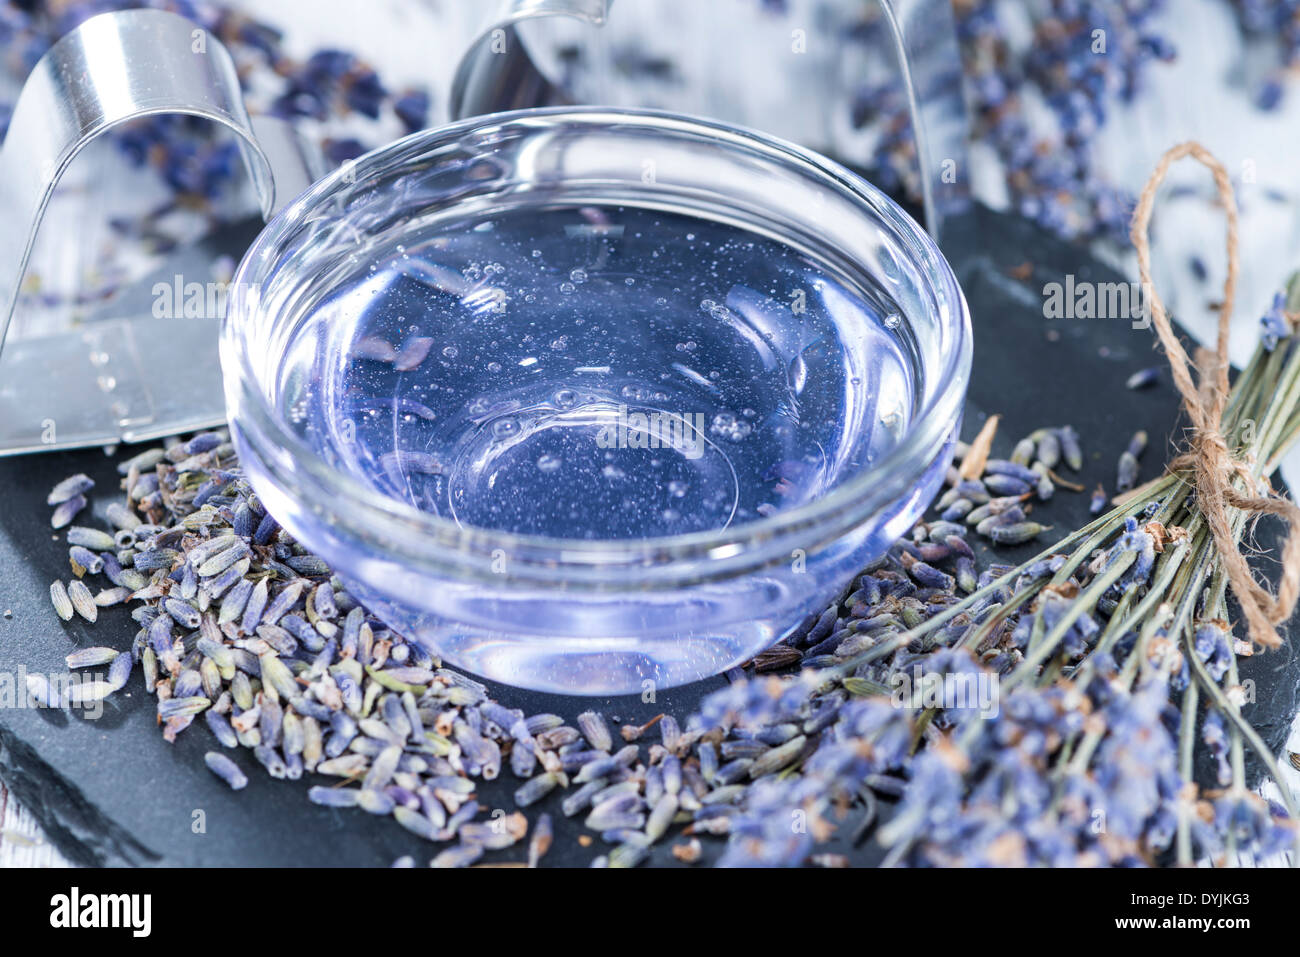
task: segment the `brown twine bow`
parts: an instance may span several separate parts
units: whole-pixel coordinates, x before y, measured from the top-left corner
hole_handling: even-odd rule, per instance
[[[1201,511],[1212,535],[1227,579],[1246,619],[1253,642],[1272,649],[1282,644],[1276,626],[1290,618],[1300,595],[1300,507],[1267,489],[1264,494],[1247,494],[1232,482],[1236,476],[1247,490],[1255,488],[1255,481],[1246,462],[1234,455],[1221,429],[1223,412],[1229,396],[1228,331],[1238,273],[1238,217],[1233,190],[1226,168],[1197,142],[1186,142],[1167,150],[1144,187],[1135,212],[1129,235],[1137,252],[1141,280],[1150,305],[1152,319],[1191,424],[1190,451],[1171,462],[1171,469],[1191,472]],[[1219,313],[1216,351],[1200,350],[1193,365],[1173,330],[1164,306],[1151,283],[1149,229],[1156,191],[1174,162],[1190,155],[1211,171],[1227,220],[1227,271]],[[1268,513],[1285,520],[1290,530],[1282,551],[1281,579],[1276,597],[1255,578],[1231,531],[1228,507],[1248,512],[1255,520]]]

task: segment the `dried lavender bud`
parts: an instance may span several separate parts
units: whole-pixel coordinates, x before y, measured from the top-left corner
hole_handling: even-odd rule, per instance
[[[628,868],[637,866],[648,858],[650,851],[648,846],[635,842],[625,842],[612,850],[608,856],[608,866],[612,868]]]
[[[118,473],[124,476],[134,471],[144,473],[153,469],[164,460],[165,453],[162,448],[152,448],[142,452],[131,458],[118,463]]]
[[[1036,476],[1035,491],[1040,501],[1048,501],[1054,496],[1055,488],[1051,478],[1050,471],[1042,462],[1035,462],[1032,471]]]
[[[356,807],[358,798],[358,791],[354,789],[338,788],[330,788],[315,786],[308,790],[308,799],[313,803],[321,806],[339,808]]]
[[[437,855],[430,861],[430,868],[459,868],[468,867],[482,857],[484,849],[481,845],[463,844],[448,848]]]
[[[104,647],[91,647],[78,650],[66,656],[65,661],[68,669],[76,669],[101,666],[111,662],[119,655],[116,649]]]
[[[914,560],[906,567],[909,573],[921,586],[950,591],[954,583],[953,577],[924,562]]]
[[[134,663],[134,656],[129,652],[122,652],[115,656],[110,663],[108,675],[108,680],[115,690],[119,690],[127,686]]]
[[[1133,390],[1143,389],[1152,386],[1160,380],[1161,374],[1161,367],[1148,367],[1132,374],[1126,381],[1126,388]]]
[[[1033,437],[1027,437],[1020,440],[1015,447],[1011,455],[1009,460],[1014,463],[1023,466],[1029,466],[1036,454],[1037,443]]]
[[[71,498],[60,503],[55,509],[51,516],[51,528],[60,529],[69,525],[73,520],[88,504],[87,499],[82,495],[76,495]]]
[[[975,506],[973,502],[968,499],[960,498],[952,502],[947,508],[942,511],[941,516],[944,521],[951,522],[958,521],[970,513]]]
[[[209,699],[200,695],[193,695],[179,698],[169,698],[158,703],[157,710],[159,718],[163,719],[196,715],[209,707],[211,703]]]
[[[205,578],[209,578],[219,575],[249,556],[250,551],[247,545],[240,541],[233,541],[226,547],[210,552],[205,552],[196,556],[192,551],[189,556],[191,567],[196,567],[198,575]]]
[[[221,753],[209,751],[204,756],[204,760],[209,769],[226,783],[235,791],[241,790],[247,786],[248,780],[246,776],[232,760]]]
[[[957,560],[955,581],[962,591],[969,594],[976,590],[977,585],[974,561],[971,557],[962,556]]]
[[[1017,495],[1022,495],[1030,493],[1032,487],[1027,482],[1013,476],[1002,474],[985,475],[983,482],[988,492],[998,497]]]
[[[1048,469],[1055,469],[1061,459],[1061,445],[1058,433],[1053,430],[1044,430],[1038,435],[1036,449],[1036,458],[1044,464]]]
[[[635,794],[610,800],[594,807],[585,820],[585,826],[592,830],[603,831],[622,828],[641,829],[645,822],[645,814],[639,809],[640,799]]]
[[[1039,477],[1039,473],[1027,465],[1023,465],[1014,461],[995,459],[989,459],[985,464],[985,474],[984,479],[986,487],[988,486],[988,476],[993,475],[999,475],[1008,476],[1019,480],[1024,483],[1031,484],[1035,483]]]
[[[65,621],[70,621],[74,613],[74,608],[64,584],[60,581],[54,581],[50,587],[50,594],[53,607],[60,618]]]
[[[1138,483],[1139,465],[1137,458],[1130,451],[1126,450],[1120,456],[1117,467],[1116,490],[1122,493],[1129,491]]]
[[[57,687],[52,685],[44,675],[32,673],[27,675],[25,679],[26,689],[29,696],[40,708],[61,708],[63,703]]]
[[[520,807],[526,807],[539,801],[556,788],[559,783],[559,777],[553,773],[547,773],[528,781],[516,791],[514,796],[516,805]]]
[[[268,579],[262,578],[254,587],[248,598],[243,613],[240,626],[241,631],[247,634],[254,633],[267,604],[269,588]]]
[[[553,842],[553,827],[551,815],[542,812],[538,817],[533,828],[528,851],[528,866],[535,869],[539,862],[549,850]]]
[[[966,479],[960,483],[951,490],[959,497],[967,499],[976,504],[986,503],[991,497],[985,483],[978,479]]]
[[[129,533],[141,526],[142,522],[129,508],[118,502],[112,502],[106,507],[105,514],[110,523],[121,531]],[[129,540],[134,541],[133,533]]]
[[[79,473],[68,477],[56,484],[47,496],[47,505],[56,506],[91,490],[95,485],[94,481],[84,474]]]
[[[1083,455],[1078,435],[1072,426],[1066,425],[1056,431],[1062,455],[1067,465],[1074,471],[1079,471],[1083,465]]]
[[[209,728],[217,739],[224,747],[232,749],[238,747],[239,742],[236,734],[225,717],[212,709],[204,711],[204,718]]]
[[[579,714],[576,720],[579,728],[594,750],[603,751],[611,751],[613,744],[613,739],[603,715],[594,711],[589,711]]]
[[[1021,544],[1030,541],[1050,528],[1033,521],[1025,521],[993,528],[988,533],[988,537],[992,539],[995,544],[1004,545],[1012,545]]]
[[[69,544],[81,546],[94,551],[112,551],[115,547],[115,541],[112,535],[97,529],[78,526],[72,526],[67,529],[66,538]]]
[[[176,599],[168,598],[164,600],[163,607],[173,620],[188,630],[199,628],[201,615],[197,608],[187,602]]]
[[[986,536],[990,535],[991,531],[998,527],[1003,527],[1020,523],[1025,520],[1025,512],[1017,506],[1006,510],[994,513],[983,519],[976,526],[977,533]]]
[[[100,702],[118,690],[110,682],[101,680],[79,681],[70,685],[68,689],[67,699],[69,704],[75,707],[83,707]]]
[[[116,587],[102,590],[94,595],[94,601],[97,606],[102,608],[114,606],[122,603],[128,600],[132,594],[130,589],[120,587]]]
[[[71,605],[81,617],[90,623],[94,623],[98,615],[98,607],[95,603],[94,598],[85,584],[79,580],[73,580],[68,584],[66,593]]]

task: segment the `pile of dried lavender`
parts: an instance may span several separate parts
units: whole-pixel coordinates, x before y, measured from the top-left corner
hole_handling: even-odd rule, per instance
[[[1077,473],[1083,467],[1083,454],[1078,433],[1071,425],[1039,428],[1018,441],[1008,459],[989,458],[1000,417],[992,416],[971,444],[958,443],[955,463],[948,469],[947,490],[935,504],[945,522],[964,522],[996,545],[1014,545],[1029,542],[1051,528],[1028,519],[1033,497],[1042,503],[1052,499],[1058,486],[1081,492],[1083,487],[1067,480],[1055,471],[1064,464]],[[1137,431],[1119,457],[1116,468],[1116,490],[1121,493],[1131,491],[1138,481],[1140,459],[1149,439],[1144,431]],[[1105,508],[1108,500],[1104,487],[1099,485],[1091,496],[1090,510],[1095,516]]]
[[[134,599],[139,630],[130,652],[84,648],[69,656],[69,667],[109,666],[109,680],[84,687],[82,694],[108,695],[125,685],[136,661],[155,696],[164,735],[172,739],[200,715],[223,747],[246,747],[273,777],[297,778],[305,772],[337,777],[342,786],[311,788],[310,800],[388,815],[424,839],[456,842],[433,858],[440,865],[473,863],[486,849],[512,846],[528,827],[519,813],[480,823],[474,778],[494,779],[505,763],[524,781],[515,799],[524,808],[565,787],[562,807],[616,846],[597,863],[636,865],[673,826],[686,825],[688,840],[673,849],[682,861],[699,859],[698,835],[732,835],[723,863],[838,863],[815,850],[851,802],[866,802],[863,824],[873,824],[876,795],[913,804],[909,768],[923,766],[931,749],[912,759],[912,744],[924,734],[945,754],[939,728],[958,722],[962,709],[948,709],[926,724],[897,696],[898,678],[919,664],[928,673],[981,673],[973,658],[946,650],[970,638],[980,607],[952,616],[959,590],[985,594],[1008,569],[995,565],[976,580],[964,526],[944,521],[923,524],[850,587],[843,598],[753,663],[757,673],[803,665],[801,676],[744,678],[706,700],[684,729],[669,715],[655,721],[660,739],[643,755],[638,743],[649,727],[624,727],[620,749],[601,714],[586,712],[571,725],[558,715],[526,715],[489,700],[482,685],[446,669],[365,614],[321,565],[279,529],[244,483],[224,433],[206,433],[183,443],[142,453],[122,466],[128,499],[106,509],[117,534],[73,525],[67,533],[74,580],[51,590],[58,613],[95,620],[98,608]],[[1003,623],[974,644],[993,675],[1021,661],[1012,626]],[[75,475],[51,492],[55,526],[67,526],[85,506],[91,480]],[[246,784],[246,771],[227,755],[213,751],[208,766],[236,789]],[[551,841],[545,815],[533,829],[534,861]],[[84,580],[105,575],[112,586],[92,596]],[[1083,720],[1063,704],[1061,720]],[[984,599],[982,612],[996,613],[997,603]],[[44,686],[37,698],[58,705]],[[945,614],[942,630],[928,624]]]
[[[390,815],[411,832],[434,842],[458,842],[433,858],[434,865],[462,865],[521,840],[529,825],[518,813],[479,823],[474,778],[495,779],[505,762],[524,782],[515,795],[520,808],[532,805],[559,787],[573,788],[561,804],[566,815],[586,814],[585,823],[618,845],[605,861],[613,866],[637,864],[674,822],[710,817],[707,807],[736,793],[727,785],[750,765],[732,762],[715,772],[681,759],[700,743],[700,733],[684,734],[672,716],[657,718],[662,744],[651,746],[645,761],[636,740],[647,728],[623,728],[620,749],[603,716],[586,712],[571,726],[555,714],[526,715],[489,699],[483,685],[449,670],[380,624],[354,602],[318,557],[306,553],[267,514],[240,474],[226,432],[211,432],[141,453],[120,466],[128,499],[105,510],[117,533],[71,524],[87,506],[93,482],[82,474],[63,481],[49,495],[54,528],[66,528],[73,579],[50,588],[55,611],[66,620],[77,614],[94,623],[100,607],[139,601],[131,615],[140,626],[130,650],[84,648],[67,657],[70,669],[110,665],[108,680],[73,685],[81,700],[69,702],[44,677],[28,676],[35,700],[52,707],[107,697],[125,686],[138,662],[167,740],[173,740],[200,716],[222,746],[248,749],[272,777],[296,779],[307,773],[336,777],[343,786],[311,788],[307,797],[319,804]],[[205,758],[210,769],[237,790],[248,783],[244,769],[227,755],[214,751]],[[542,856],[551,841],[549,819],[543,814],[534,826],[530,861]],[[773,772],[795,757],[802,738],[766,759]],[[699,843],[685,842],[674,851],[682,861],[699,859]],[[92,595],[85,580],[103,575],[111,585]]]
[[[462,866],[524,837],[529,823],[519,812],[480,822],[475,779],[494,779],[505,764],[522,782],[515,801],[523,809],[564,790],[560,807],[614,845],[596,864],[634,866],[676,828],[685,837],[672,850],[684,862],[701,858],[700,835],[727,836],[723,864],[844,864],[816,847],[852,815],[859,835],[874,827],[893,864],[1127,864],[1262,857],[1295,844],[1295,815],[1263,801],[1244,781],[1243,745],[1250,743],[1275,777],[1273,758],[1241,715],[1236,657],[1251,651],[1226,624],[1226,583],[1185,476],[1169,474],[1018,568],[995,564],[978,575],[965,521],[924,522],[849,586],[842,598],[753,662],[754,673],[707,697],[683,726],[670,715],[613,733],[602,715],[528,715],[489,699],[485,687],[446,668],[359,608],[326,566],[279,529],[243,479],[224,431],[144,452],[121,466],[128,498],[105,511],[117,534],[71,524],[86,506],[91,480],[75,475],[52,490],[53,525],[66,528],[74,580],[50,591],[58,614],[96,620],[98,608],[133,600],[139,631],[130,650],[82,649],[69,656],[69,668],[109,666],[108,680],[78,686],[81,696],[108,696],[125,685],[138,662],[169,740],[200,716],[225,749],[247,748],[273,777],[333,776],[339,786],[310,788],[311,801],[388,815],[422,838],[450,844],[432,863]],[[1233,423],[1254,420],[1249,460],[1262,478],[1300,431],[1300,349],[1273,329],[1239,382],[1227,409]],[[950,481],[965,493],[1009,473],[988,456],[993,429],[960,452]],[[1202,742],[1219,760],[1221,789],[1198,793],[1190,773],[1199,725]],[[207,765],[236,789],[247,783],[244,769],[226,753],[212,752]],[[542,814],[534,825],[529,859],[535,863],[552,841],[551,821]],[[1036,463],[1045,466],[1063,429],[1032,436]],[[32,676],[36,700],[58,707],[58,691]],[[92,595],[84,580],[102,574],[112,586]],[[880,799],[898,803],[887,821],[877,814]],[[652,724],[661,740],[641,748]]]
[[[106,696],[123,687],[137,661],[168,741],[200,717],[224,748],[247,748],[272,777],[296,779],[306,772],[339,778],[360,787],[313,787],[308,796],[317,803],[390,815],[411,831],[430,840],[462,842],[435,861],[468,864],[487,849],[506,847],[520,840],[528,825],[520,814],[477,825],[473,777],[496,778],[505,748],[516,771],[530,773],[539,760],[558,773],[565,761],[534,739],[563,724],[555,715],[529,719],[489,701],[483,685],[443,668],[422,650],[383,628],[349,597],[321,561],[293,542],[266,512],[241,477],[226,432],[209,432],[163,449],[149,449],[121,465],[128,500],[107,507],[117,534],[79,526],[67,528],[74,581],[51,587],[55,609],[66,621],[76,612],[92,623],[101,607],[137,600],[132,616],[140,626],[130,652],[86,648],[69,656],[68,667],[91,667],[111,661],[110,678],[79,693]],[[84,507],[93,481],[74,475],[51,491],[55,528],[67,526]],[[237,763],[218,752],[207,755],[208,766],[236,789],[248,783]],[[52,706],[62,704],[44,678],[32,676],[34,696]],[[112,585],[92,596],[83,578],[102,574]]]
[[[506,762],[523,783],[515,795],[519,807],[531,806],[556,789],[568,788],[561,807],[617,846],[599,861],[616,866],[639,863],[675,823],[701,834],[726,834],[732,817],[743,812],[751,783],[796,768],[815,752],[851,694],[888,692],[886,686],[857,674],[817,692],[814,679],[779,679],[762,690],[799,706],[761,729],[695,716],[686,732],[671,715],[656,719],[660,739],[644,756],[637,742],[651,726],[622,728],[620,748],[602,715],[587,711],[571,725],[555,714],[525,715],[488,699],[484,686],[450,670],[384,627],[354,602],[325,566],[278,527],[243,480],[226,432],[212,432],[143,452],[120,465],[127,501],[110,503],[105,513],[117,533],[71,524],[86,507],[94,482],[78,474],[60,483],[49,495],[54,528],[66,528],[73,580],[50,589],[55,610],[65,621],[77,613],[93,623],[100,608],[134,600],[133,617],[140,626],[130,650],[84,648],[67,657],[70,669],[110,665],[108,680],[74,686],[83,700],[67,703],[40,676],[31,676],[33,696],[52,707],[110,695],[125,686],[138,662],[168,741],[189,727],[199,715],[224,748],[245,748],[274,777],[297,779],[305,772],[337,777],[342,787],[314,786],[307,794],[316,803],[386,814],[429,841],[459,842],[434,858],[438,864],[468,864],[488,849],[513,845],[528,828],[522,814],[476,823],[475,778],[491,780]],[[879,641],[890,640],[956,601],[953,577],[916,559],[953,560],[965,587],[974,567],[960,527],[941,522],[918,530],[825,612],[754,662],[756,671],[833,665]],[[213,751],[207,765],[237,790],[248,781],[237,761]],[[551,840],[545,814],[534,829],[533,859]],[[701,848],[693,836],[673,850],[682,861],[698,860]],[[92,595],[85,580],[105,576],[110,586]]]

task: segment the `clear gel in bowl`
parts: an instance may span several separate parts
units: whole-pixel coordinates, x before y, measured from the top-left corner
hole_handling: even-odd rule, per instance
[[[236,441],[258,492],[288,530],[336,567],[354,592],[392,626],[474,673],[524,686],[573,693],[639,692],[705,677],[741,662],[820,609],[917,517],[934,492],[958,419],[969,363],[969,328],[961,295],[933,245],[899,209],[833,163],[743,131],[663,115],[578,110],[512,113],[408,138],[319,184],[268,228],[242,265],[223,344]]]

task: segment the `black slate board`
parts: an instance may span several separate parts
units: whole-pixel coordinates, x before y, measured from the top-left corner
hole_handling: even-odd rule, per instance
[[[89,865],[383,866],[406,853],[423,862],[435,851],[387,819],[312,806],[304,796],[312,781],[273,781],[243,751],[234,756],[250,771],[248,789],[233,794],[204,768],[202,754],[216,745],[201,723],[166,745],[155,724],[153,701],[140,690],[137,672],[129,689],[111,699],[101,720],[41,710],[0,709],[0,778],[41,823],[49,837],[72,861]],[[1161,363],[1150,334],[1119,320],[1044,320],[1041,287],[1072,272],[1078,280],[1115,281],[1121,279],[1077,247],[1054,239],[1027,222],[982,210],[949,227],[944,244],[969,300],[976,334],[976,357],[963,433],[970,438],[992,412],[1003,416],[995,452],[1005,456],[1016,438],[1040,426],[1072,423],[1083,437],[1087,459],[1080,483],[1113,485],[1115,460],[1134,430],[1145,427],[1152,437],[1144,477],[1154,475],[1162,448],[1176,436],[1177,398],[1167,383],[1143,392],[1127,391],[1123,381],[1136,369]],[[63,671],[62,659],[71,649],[91,644],[127,648],[136,628],[124,609],[104,609],[96,626],[58,620],[48,603],[49,583],[69,575],[63,537],[50,531],[44,497],[55,481],[82,470],[98,480],[98,509],[112,500],[117,481],[113,460],[93,450],[0,460],[0,656],[0,673]],[[657,701],[562,698],[498,687],[493,690],[508,705],[572,715],[592,705],[626,722],[641,722],[664,710],[684,719],[703,694],[723,684],[720,678],[659,694]],[[1258,702],[1246,713],[1275,749],[1284,741],[1296,703],[1297,670],[1288,651],[1244,661],[1243,673],[1256,681]],[[579,847],[580,822],[563,819],[556,794],[527,812],[551,811],[557,839],[546,864],[586,865],[602,846]],[[1063,530],[1086,522],[1088,495],[1062,491],[1034,516]],[[509,809],[515,782],[509,773],[479,789],[481,805]],[[843,837],[826,849],[850,854],[855,864],[873,864],[880,852],[870,840],[853,849]],[[998,553],[1001,560],[1017,561],[1036,550],[1028,546]],[[489,856],[489,860],[520,861],[523,847]],[[652,858],[655,864],[675,864],[665,843]],[[706,839],[706,860],[715,858],[721,843]],[[1260,529],[1259,545],[1269,547],[1268,529]]]

